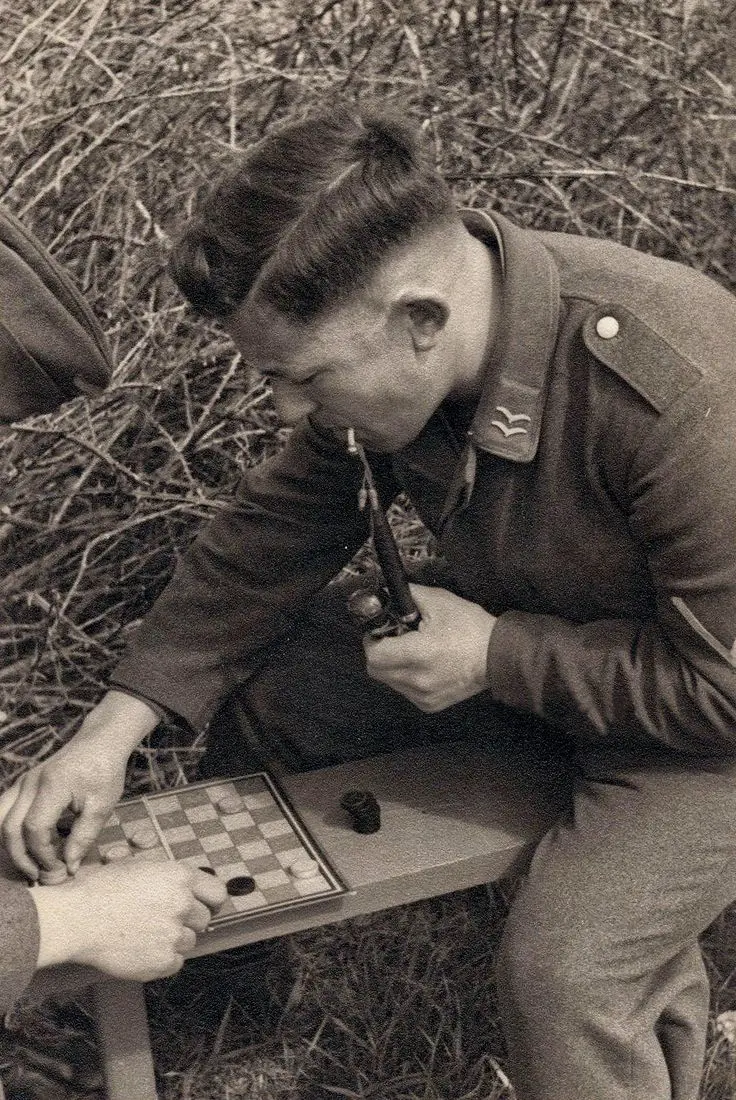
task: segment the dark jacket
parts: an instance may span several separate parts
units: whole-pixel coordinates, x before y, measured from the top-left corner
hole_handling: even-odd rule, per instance
[[[0,206],[0,422],[10,422],[33,414],[49,412],[79,393],[100,393],[108,383],[113,367],[111,354],[100,326],[79,289],[36,237],[7,210]]]
[[[112,370],[112,359],[101,328],[79,290],[38,239],[5,209],[0,207],[0,424],[33,414],[49,412],[79,393],[97,393],[106,386]],[[35,971],[39,947],[39,928],[37,912],[28,888],[6,877],[5,855],[0,851],[0,1012],[6,1010],[25,988]]]
[[[718,285],[693,270],[604,241],[518,229],[502,217],[469,213],[467,225],[501,253],[503,275],[502,322],[470,433],[456,427],[441,408],[411,445],[393,457],[371,457],[386,494],[405,488],[427,526],[437,534],[457,592],[499,616],[487,654],[490,696],[559,725],[580,739],[659,742],[692,752],[732,750],[736,739],[736,301]],[[209,524],[189,550],[114,676],[114,684],[181,713],[197,728],[206,724],[218,702],[244,674],[258,649],[290,629],[293,615],[346,561],[365,536],[364,520],[355,507],[361,469],[339,444],[306,422],[295,429],[284,451],[245,476],[234,506]]]

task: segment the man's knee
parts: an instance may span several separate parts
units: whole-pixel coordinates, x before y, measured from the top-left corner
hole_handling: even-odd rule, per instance
[[[566,922],[557,927],[549,919],[535,920],[534,915],[528,912],[517,916],[512,913],[505,929],[497,959],[497,984],[499,996],[504,1010],[521,1016],[531,1023],[537,1019],[540,1025],[552,1018],[567,1019],[595,1016],[613,1007],[611,993],[616,981],[605,962],[605,951],[584,921],[577,924]]]

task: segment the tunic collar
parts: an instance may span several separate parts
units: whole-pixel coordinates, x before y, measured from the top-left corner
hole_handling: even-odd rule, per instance
[[[510,460],[523,463],[533,461],[538,447],[551,362],[558,330],[559,314],[559,275],[553,258],[533,232],[518,228],[501,215],[466,209],[462,218],[469,232],[496,249],[500,257],[503,280],[498,332],[488,361],[484,386],[467,436],[478,448]]]

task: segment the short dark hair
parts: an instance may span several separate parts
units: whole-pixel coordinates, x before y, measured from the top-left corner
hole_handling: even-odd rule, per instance
[[[202,203],[173,250],[170,270],[179,288],[199,313],[225,319],[252,293],[292,318],[307,323],[366,283],[392,248],[406,243],[420,231],[458,217],[450,190],[422,148],[416,126],[392,115],[340,106],[290,124],[264,138],[223,176]]]

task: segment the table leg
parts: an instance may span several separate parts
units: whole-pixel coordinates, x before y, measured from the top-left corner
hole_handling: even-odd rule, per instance
[[[157,1100],[154,1071],[143,985],[132,981],[105,980],[96,984],[93,991],[94,1013],[108,1100]]]

